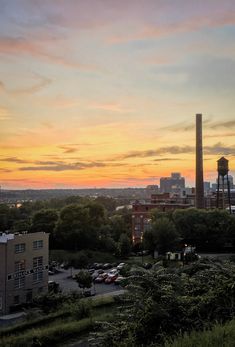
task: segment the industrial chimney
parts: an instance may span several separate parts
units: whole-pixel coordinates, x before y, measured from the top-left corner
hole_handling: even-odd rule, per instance
[[[204,192],[203,171],[203,159],[202,138],[202,114],[196,114],[196,199],[195,203],[196,207],[200,209],[204,208]]]

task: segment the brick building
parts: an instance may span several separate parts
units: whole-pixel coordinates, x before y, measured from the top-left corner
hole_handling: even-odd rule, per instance
[[[165,212],[177,209],[183,209],[188,208],[194,206],[185,198],[171,197],[169,193],[164,193],[162,194],[153,194],[150,201],[140,201],[136,200],[132,205],[132,240],[133,244],[137,244],[142,242],[143,233],[151,227],[151,209],[157,209],[162,212]]]

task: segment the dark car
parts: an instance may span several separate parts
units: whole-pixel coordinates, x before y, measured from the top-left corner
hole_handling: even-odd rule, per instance
[[[104,268],[103,267],[103,263],[96,263],[94,268],[96,269],[96,270]]]
[[[108,269],[112,268],[112,264],[108,263],[105,263],[102,268],[104,269]]]
[[[92,290],[86,290],[83,292],[83,296],[86,297],[94,296],[95,294],[90,291]]]
[[[152,264],[150,263],[144,263],[143,266],[145,269],[151,269],[152,268]]]
[[[59,293],[60,291],[59,283],[58,283],[54,281],[48,281],[48,291],[54,293]]]

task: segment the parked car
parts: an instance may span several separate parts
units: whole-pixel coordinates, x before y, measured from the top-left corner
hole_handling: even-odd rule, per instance
[[[91,275],[93,282],[99,275],[98,271],[96,271],[92,273]]]
[[[116,274],[107,275],[109,276],[105,279],[104,283],[105,281],[105,284],[110,284],[114,282],[118,277],[118,273],[114,273]]]
[[[117,285],[121,285],[122,281],[126,279],[126,277],[120,276],[119,276],[115,279],[114,284]]]
[[[97,272],[99,274],[101,274],[105,272],[103,269],[98,269]]]
[[[103,263],[95,263],[95,266],[94,267],[96,270],[104,268],[103,267]]]
[[[88,272],[91,274],[92,274],[96,271],[95,270],[94,268],[90,268],[89,270],[88,268]]]
[[[48,290],[49,292],[58,293],[61,291],[59,285],[60,284],[54,281],[48,281]]]
[[[108,269],[112,268],[112,265],[109,263],[105,263],[102,268],[104,269]]]
[[[91,290],[86,290],[83,292],[83,296],[86,297],[95,296],[95,293],[92,293]]]
[[[118,273],[118,272],[117,268],[115,268],[111,269],[108,273],[108,275],[110,275]]]
[[[125,263],[121,263],[117,266],[117,270],[121,270],[125,265]]]
[[[145,269],[149,269],[152,268],[152,264],[150,263],[144,263],[143,266]]]
[[[107,273],[103,273],[101,274],[97,277],[95,278],[94,282],[97,283],[101,283],[105,281],[105,280],[108,276],[108,274]]]

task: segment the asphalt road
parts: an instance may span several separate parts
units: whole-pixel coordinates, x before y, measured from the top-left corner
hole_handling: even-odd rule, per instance
[[[79,291],[81,291],[77,283],[74,279],[71,278],[71,274],[74,275],[80,271],[81,270],[75,269],[69,269],[67,270],[61,269],[59,273],[52,275],[49,276],[49,281],[54,281],[58,283],[62,292]],[[123,288],[118,285],[112,284],[98,283],[92,285],[91,292],[93,294],[100,294],[111,293],[113,292],[123,290],[121,289]]]

